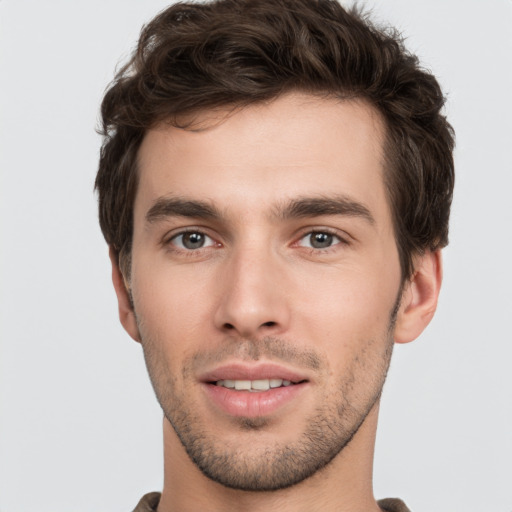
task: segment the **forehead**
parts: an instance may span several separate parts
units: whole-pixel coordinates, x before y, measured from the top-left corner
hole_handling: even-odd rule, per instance
[[[365,102],[320,98],[304,94],[289,94],[268,103],[255,105],[228,112],[209,112],[199,116],[191,129],[185,130],[163,124],[147,132],[139,152],[139,186],[135,206],[135,217],[142,215],[161,197],[176,196],[212,202],[219,208],[252,214],[267,211],[286,201],[301,197],[344,195],[367,205],[378,217],[388,213],[383,182],[383,151],[384,129],[379,114]]]

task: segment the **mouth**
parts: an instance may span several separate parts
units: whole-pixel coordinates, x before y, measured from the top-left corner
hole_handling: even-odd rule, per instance
[[[251,391],[260,392],[283,387],[287,387],[310,381],[308,376],[303,373],[279,364],[268,362],[263,362],[256,364],[248,364],[236,362],[231,364],[226,364],[219,367],[200,376],[200,380],[204,383],[238,391]]]
[[[293,382],[289,380],[277,378],[271,378],[269,379],[243,380],[234,380],[228,379],[211,382],[211,384],[229,389],[238,391],[259,392],[263,392],[278,388],[291,386],[302,383],[307,381],[303,380],[297,382]]]
[[[301,396],[305,393],[311,383],[307,376],[277,364],[267,363],[254,365],[236,364],[224,365],[202,376],[203,389],[209,402],[216,409],[231,417],[260,417],[272,415],[285,410]]]

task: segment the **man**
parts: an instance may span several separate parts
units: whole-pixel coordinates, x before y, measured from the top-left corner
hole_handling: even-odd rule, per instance
[[[137,50],[106,93],[102,106],[104,141],[96,183],[100,206],[100,221],[110,252],[121,322],[132,338],[141,343],[152,383],[164,414],[164,490],[144,496],[135,510],[182,511],[408,511],[399,499],[374,500],[372,488],[372,463],[379,402],[394,343],[410,342],[424,330],[435,312],[442,274],[440,250],[447,242],[449,211],[453,186],[453,130],[441,114],[444,98],[434,77],[421,69],[394,32],[376,30],[357,12],[347,12],[334,0],[224,0],[203,4],[177,4],[162,12],[143,30]]]

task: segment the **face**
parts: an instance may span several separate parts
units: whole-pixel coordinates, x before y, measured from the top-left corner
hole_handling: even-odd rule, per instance
[[[188,454],[205,475],[229,487],[250,490],[271,490],[296,484],[330,463],[353,437],[377,403],[389,364],[400,283],[400,265],[383,181],[382,124],[377,113],[364,103],[331,100],[296,94],[226,114],[202,118],[194,131],[165,126],[149,131],[139,152],[140,182],[135,203],[132,266],[130,286],[137,325],[152,383],[164,413]]]

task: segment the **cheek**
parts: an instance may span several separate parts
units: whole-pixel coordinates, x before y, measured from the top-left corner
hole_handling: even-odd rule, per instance
[[[334,320],[349,321],[352,317],[356,322],[364,319],[379,320],[384,312],[389,311],[398,291],[398,279],[389,279],[385,273],[371,272],[365,269],[351,267],[338,273],[332,272],[321,279],[317,279],[310,283],[304,283],[304,287],[308,294],[308,303],[314,307],[320,313],[329,314]]]
[[[180,351],[187,351],[187,346],[193,345],[192,340],[199,338],[204,331],[205,322],[211,319],[211,309],[210,298],[212,293],[204,276],[198,275],[191,276],[177,268],[172,268],[168,265],[159,265],[154,262],[145,265],[142,259],[138,269],[135,265],[132,277],[132,284],[134,304],[139,321],[143,322],[143,329],[152,339],[152,343],[166,344],[166,351],[171,346],[178,346]]]
[[[353,267],[339,272],[326,272],[322,278],[303,280],[303,300],[298,301],[294,316],[298,324],[298,330],[305,342],[315,340],[319,349],[324,350],[328,358],[337,353],[345,354],[356,351],[365,343],[371,340],[387,339],[391,313],[397,297],[399,286],[399,277],[383,272],[371,272],[368,268],[362,269]]]

